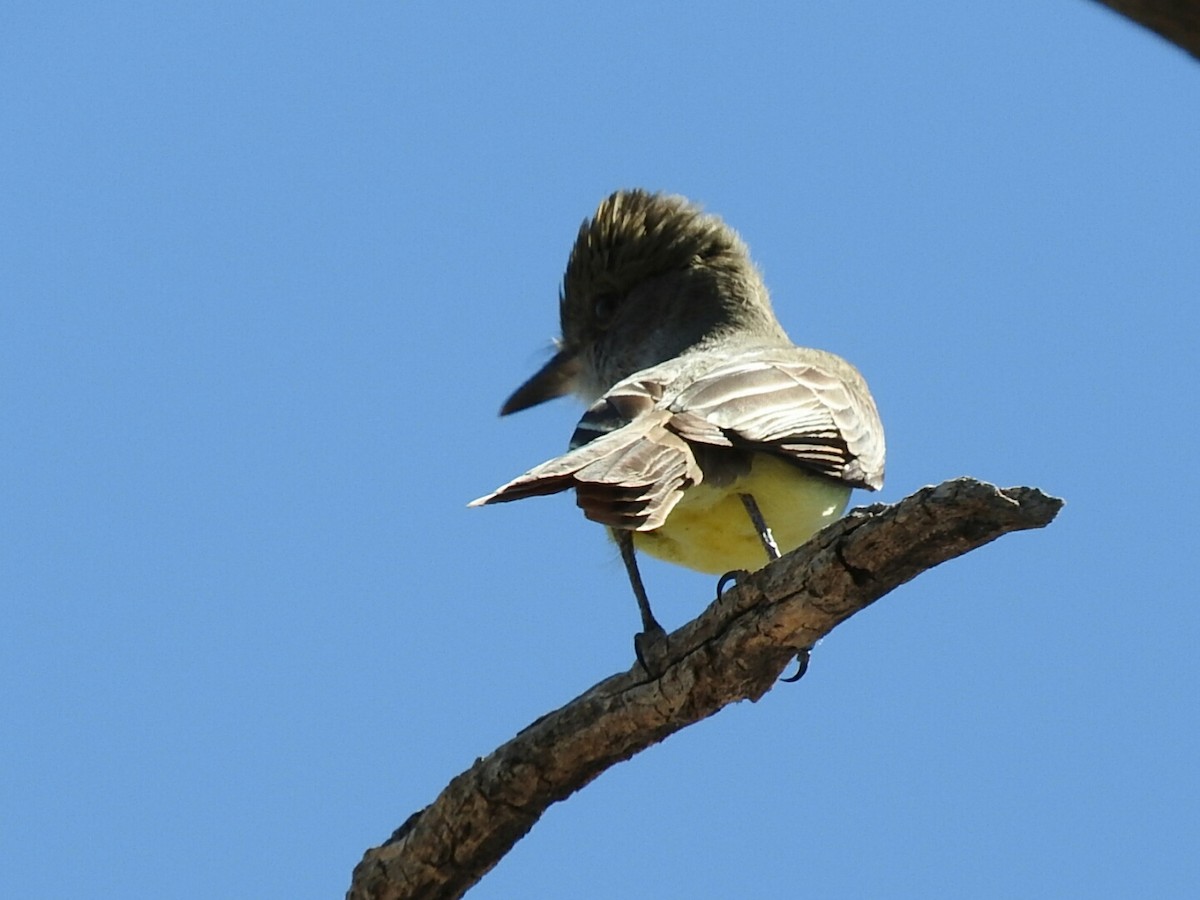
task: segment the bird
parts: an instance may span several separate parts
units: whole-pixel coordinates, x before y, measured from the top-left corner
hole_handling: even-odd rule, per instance
[[[478,507],[573,489],[585,517],[607,527],[618,547],[642,617],[642,631],[634,636],[635,653],[645,669],[652,672],[662,658],[666,635],[652,611],[636,560],[638,552],[705,573],[735,576],[752,571],[796,547],[843,514],[853,488],[880,490],[884,480],[885,444],[882,422],[864,378],[852,364],[831,352],[794,345],[776,318],[765,282],[744,241],[722,219],[681,196],[638,189],[612,192],[582,224],[571,249],[559,293],[560,336],[553,357],[510,395],[499,412],[505,416],[571,393],[588,405],[564,452],[470,503]]]

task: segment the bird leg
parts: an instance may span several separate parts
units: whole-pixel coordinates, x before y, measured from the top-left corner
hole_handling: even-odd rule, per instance
[[[666,649],[666,633],[653,615],[637,564],[632,532],[626,529],[612,528],[612,533],[617,544],[634,593],[642,620],[642,631],[636,635],[634,640],[635,652],[639,662],[649,675],[656,676],[661,670],[661,665]]]
[[[768,556],[768,562],[780,558],[781,554],[770,529],[767,525],[755,500],[752,495],[743,492],[739,496],[755,528]]]
[[[780,551],[769,528],[766,524],[757,504],[752,495],[743,492],[739,496],[756,530],[770,561],[780,558]],[[809,665],[811,648],[804,648],[797,655],[798,668],[795,674],[781,680],[785,682],[793,683],[801,679],[807,671]],[[718,586],[718,596],[720,596],[722,586],[726,580],[732,577],[736,578],[739,573],[727,573],[722,579]]]
[[[752,522],[768,556],[768,562],[778,559],[781,555],[777,544],[770,529],[767,525],[756,502],[751,494],[745,493],[738,493],[740,498],[747,513]],[[729,584],[735,584],[750,573],[745,570],[733,570],[722,575],[718,582],[717,589],[717,596],[719,600]]]

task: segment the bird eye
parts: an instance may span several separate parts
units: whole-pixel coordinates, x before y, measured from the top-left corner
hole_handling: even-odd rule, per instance
[[[604,327],[611,323],[617,309],[619,298],[616,294],[609,293],[605,293],[597,296],[594,301],[594,316],[598,325]]]

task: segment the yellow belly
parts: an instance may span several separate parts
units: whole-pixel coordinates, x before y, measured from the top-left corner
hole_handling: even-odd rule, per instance
[[[703,483],[687,490],[664,524],[654,531],[634,532],[634,545],[639,551],[701,572],[720,574],[736,569],[756,570],[768,562],[768,556],[739,496],[742,492],[752,495],[783,554],[803,544],[812,534],[842,515],[852,488],[834,480],[810,474],[769,454],[754,454],[750,472],[731,485],[716,487]]]

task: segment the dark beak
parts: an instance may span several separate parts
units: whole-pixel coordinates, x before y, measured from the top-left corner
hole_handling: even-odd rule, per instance
[[[581,365],[578,356],[573,350],[561,349],[535,374],[520,386],[505,402],[500,411],[501,416],[520,411],[571,392],[581,369]]]

